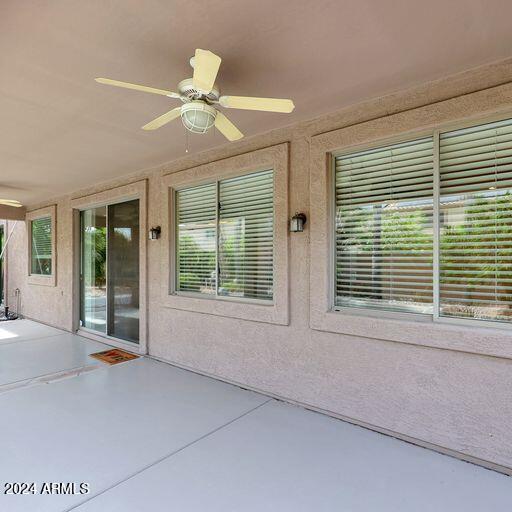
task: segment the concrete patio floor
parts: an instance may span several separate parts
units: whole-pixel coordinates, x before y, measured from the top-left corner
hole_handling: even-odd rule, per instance
[[[512,478],[350,424],[146,358],[110,367],[90,358],[89,354],[107,346],[26,320],[0,323],[0,510],[36,512],[77,510],[81,512],[198,511],[415,511],[512,511]],[[45,482],[89,483],[89,494],[42,495],[38,493]],[[36,482],[36,495],[3,495],[5,482]]]

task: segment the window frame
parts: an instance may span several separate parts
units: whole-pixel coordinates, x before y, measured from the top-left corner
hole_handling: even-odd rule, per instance
[[[56,204],[51,206],[28,212],[26,215],[27,237],[27,278],[28,284],[35,285],[56,286],[57,265],[56,242]],[[51,274],[47,275],[32,273],[32,230],[33,222],[42,218],[50,218],[51,226]]]
[[[440,134],[466,128],[475,127],[512,118],[512,111],[505,114],[498,114],[439,124],[432,129],[421,131],[406,132],[394,137],[380,139],[372,142],[356,145],[329,152],[329,161],[328,182],[330,202],[329,207],[328,229],[330,233],[329,288],[329,296],[330,310],[341,315],[348,314],[363,317],[388,318],[398,320],[410,320],[416,322],[426,322],[458,326],[491,328],[508,331],[512,331],[512,322],[485,320],[474,318],[465,318],[442,316],[440,312],[440,142]],[[433,240],[432,249],[433,253],[432,276],[433,293],[432,302],[433,310],[432,314],[402,311],[382,310],[353,306],[340,306],[336,304],[336,247],[335,243],[336,235],[336,187],[335,180],[336,158],[360,151],[376,149],[403,142],[412,141],[424,137],[433,137]]]
[[[173,277],[171,280],[171,293],[181,296],[214,300],[222,300],[265,305],[274,305],[274,293],[271,300],[221,295],[218,293],[219,285],[219,278],[218,274],[219,262],[219,227],[220,211],[219,207],[220,199],[220,183],[228,179],[239,178],[267,171],[272,171],[273,175],[274,186],[273,195],[275,195],[275,172],[273,168],[248,171],[228,177],[216,178],[199,183],[181,186],[173,189],[172,208],[174,219],[172,234],[172,245],[174,248],[174,254]],[[177,196],[180,191],[210,184],[214,184],[216,196],[215,234],[216,238],[215,247],[215,257],[216,281],[215,294],[203,294],[199,292],[190,292],[179,290],[179,269],[177,261],[179,247],[178,240],[178,209]],[[275,229],[273,233],[272,243],[273,251],[275,251]],[[273,280],[273,288],[274,282],[275,263],[273,258],[272,268]],[[275,225],[275,210],[273,213],[273,221]],[[275,202],[274,196],[272,201]]]
[[[330,172],[330,157],[333,152],[349,150],[409,138],[414,138],[437,131],[447,131],[512,117],[512,88],[504,85],[491,90],[484,90],[454,97],[433,103],[419,101],[411,108],[405,108],[399,100],[391,98],[388,109],[381,108],[364,119],[350,118],[329,131],[324,131],[311,136],[309,156],[309,204],[321,205],[310,210],[308,222],[310,239],[309,250],[309,326],[315,331],[337,333],[339,342],[351,340],[365,344],[378,342],[382,350],[400,350],[399,345],[394,348],[388,342],[412,346],[457,351],[494,357],[512,359],[511,331],[506,326],[469,323],[465,318],[462,325],[458,319],[422,319],[412,318],[410,313],[398,313],[387,315],[378,312],[334,311],[332,307],[331,288],[331,238],[329,229],[331,217]]]
[[[188,168],[178,167],[162,176],[162,204],[169,208],[162,223],[161,248],[161,304],[172,309],[279,325],[289,325],[289,235],[288,231],[289,209],[288,203],[289,143],[285,142],[271,146],[200,164]],[[273,201],[274,212],[273,241],[273,301],[240,297],[209,296],[192,292],[177,292],[175,282],[176,275],[175,220],[176,208],[174,191],[180,189],[250,174],[267,169],[273,169],[274,192]]]

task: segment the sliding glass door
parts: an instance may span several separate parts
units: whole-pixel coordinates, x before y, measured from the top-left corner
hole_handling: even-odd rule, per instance
[[[110,205],[108,209],[108,285],[107,289],[108,301],[107,327],[109,335],[129,341],[138,342],[139,336],[139,200]]]
[[[81,211],[81,307],[80,326],[84,328],[127,341],[138,343],[139,336],[139,200],[124,202]]]
[[[107,287],[106,282],[107,274],[106,255],[107,251],[106,206],[81,212],[81,326],[101,333],[106,334],[107,314]]]

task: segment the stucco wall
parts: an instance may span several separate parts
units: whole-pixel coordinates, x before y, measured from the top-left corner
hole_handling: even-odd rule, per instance
[[[417,339],[383,340],[373,318],[359,317],[357,335],[338,329],[311,327],[310,304],[310,234],[309,222],[305,233],[289,235],[289,325],[279,325],[182,310],[163,305],[161,287],[166,252],[162,246],[166,238],[148,244],[148,346],[150,354],[185,367],[310,406],[347,419],[492,465],[512,469],[512,350],[512,334],[482,329],[454,328],[436,332],[427,330],[421,344]],[[326,205],[310,203],[310,162],[312,141],[320,134],[350,126],[350,130],[368,132],[367,140],[383,136],[368,128],[368,121],[409,111],[421,126],[427,127],[438,121],[436,113],[453,120],[512,110],[512,64],[507,61],[349,108],[312,121],[248,139],[106,184],[98,185],[63,198],[50,198],[42,205],[34,205],[28,209],[57,204],[57,281],[55,287],[31,285],[27,282],[27,253],[26,226],[21,222],[16,229],[9,252],[9,298],[13,301],[14,288],[21,289],[22,311],[26,316],[69,330],[73,329],[73,242],[71,200],[144,178],[148,179],[148,225],[166,225],[167,206],[162,189],[170,173],[286,142],[289,146],[288,212],[304,211],[312,218]],[[486,348],[491,339],[493,350],[478,350],[479,342]],[[451,337],[454,343],[439,343],[442,336]],[[471,343],[457,345],[459,338]],[[430,104],[430,110],[418,108]]]

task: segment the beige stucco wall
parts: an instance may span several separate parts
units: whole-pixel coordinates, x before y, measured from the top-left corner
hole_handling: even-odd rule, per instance
[[[315,164],[311,149],[320,134],[347,127],[351,134],[361,133],[367,141],[384,137],[388,126],[400,132],[396,116],[373,125],[369,122],[386,116],[407,115],[403,119],[404,127],[429,127],[443,119],[454,120],[512,110],[512,64],[508,61],[349,108],[297,126],[279,130],[184,159],[162,167],[78,192],[64,198],[49,198],[42,206],[57,204],[57,279],[55,287],[31,285],[27,281],[27,237],[24,223],[18,225],[9,250],[9,298],[13,301],[14,288],[21,289],[22,311],[26,316],[69,330],[73,329],[73,238],[71,200],[144,178],[148,179],[148,225],[166,225],[167,207],[162,190],[171,173],[283,143],[289,144],[288,212],[305,211],[312,220],[304,233],[288,235],[289,283],[288,326],[173,308],[163,302],[161,286],[166,263],[165,238],[148,244],[148,348],[151,355],[208,374],[293,401],[387,432],[491,465],[512,469],[512,350],[512,333],[484,329],[419,327],[408,322],[383,325],[370,316],[346,320],[339,316],[325,324],[319,320],[315,305],[310,306],[310,285],[316,298],[315,278],[323,279],[322,270],[310,265],[310,252],[317,256],[318,233],[309,231],[322,222],[325,205],[310,201],[310,193],[315,194],[315,183],[310,184],[310,173]]]

